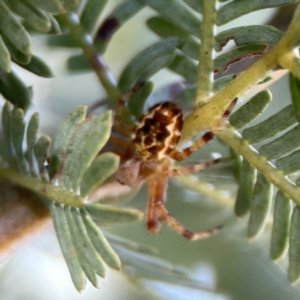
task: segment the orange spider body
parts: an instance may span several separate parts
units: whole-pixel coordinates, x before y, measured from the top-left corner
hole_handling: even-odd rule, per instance
[[[183,117],[181,108],[176,103],[170,102],[163,102],[152,107],[143,115],[139,119],[136,124],[132,135],[131,142],[122,157],[120,165],[116,175],[118,181],[131,187],[136,189],[145,179],[149,187],[149,199],[147,215],[147,226],[149,231],[154,233],[159,230],[159,219],[155,212],[164,204],[165,197],[167,186],[168,173],[172,165],[169,155],[175,148],[179,140],[183,122]]]
[[[140,117],[132,131],[122,125],[120,121],[122,112],[125,102],[136,89],[136,87],[130,91],[128,95],[123,96],[119,101],[114,120],[114,130],[126,135],[131,135],[131,140],[128,142],[121,141],[117,138],[112,136],[109,141],[119,147],[117,151],[121,158],[119,168],[115,175],[117,180],[121,183],[135,189],[139,187],[146,181],[148,188],[147,223],[148,230],[153,233],[157,232],[160,228],[161,222],[164,222],[174,230],[186,238],[192,240],[197,240],[211,235],[219,231],[221,226],[208,230],[202,232],[194,233],[188,230],[175,219],[171,217],[165,207],[166,192],[168,181],[168,177],[176,176],[181,174],[200,170],[217,163],[218,160],[211,161],[191,166],[183,167],[176,169],[172,168],[172,160],[181,161],[214,137],[214,130],[205,133],[202,137],[189,147],[180,152],[176,150],[183,124],[183,116],[182,111],[179,105],[173,102],[167,101],[156,105],[149,109],[145,114]],[[230,106],[224,113],[222,118],[216,126],[215,130],[223,124],[236,101],[235,99]],[[125,151],[119,151],[121,146],[125,147]]]
[[[176,103],[168,102],[163,102],[152,107],[143,115],[139,119],[136,124],[131,138],[131,142],[122,156],[119,169],[116,174],[118,181],[133,188],[137,188],[141,181],[152,176],[159,171],[166,174],[171,164],[169,157],[169,155],[175,148],[179,140],[183,122],[183,118],[181,109]]]

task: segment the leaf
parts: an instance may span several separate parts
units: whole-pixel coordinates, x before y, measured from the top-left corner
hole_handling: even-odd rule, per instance
[[[50,67],[40,58],[34,55],[32,55],[29,63],[24,65],[23,64],[19,64],[21,67],[31,72],[32,73],[37,75],[41,77],[50,78],[54,77],[54,75]]]
[[[80,242],[82,237],[77,234],[76,224],[73,222],[71,214],[68,210],[65,209],[65,212],[71,235],[72,241],[76,255],[83,272],[90,282],[96,287],[97,287],[97,279],[96,274],[92,265],[88,260],[85,255],[84,250]]]
[[[256,95],[248,102],[244,105],[238,110],[230,116],[229,120],[231,124],[232,125],[236,128],[239,129],[243,127],[258,117],[264,110],[267,107],[271,100],[272,96],[269,90],[268,90],[260,92]]]
[[[0,2],[0,25],[1,35],[5,35],[8,38],[12,45],[13,45],[21,52],[25,55],[30,55],[31,51],[31,46],[30,37],[19,21],[11,12],[2,0]]]
[[[263,175],[259,173],[255,184],[252,203],[251,206],[251,212],[249,221],[248,232],[248,238],[253,239],[259,235],[263,230],[267,220],[270,211],[272,198],[272,188],[271,184]]]
[[[124,69],[120,77],[118,85],[122,92],[128,91],[135,83],[141,79],[142,75],[144,75],[148,67],[151,67],[151,65],[161,58],[171,55],[174,51],[178,43],[178,38],[168,38],[152,45],[141,52],[132,59],[127,65]]]
[[[47,41],[47,44],[51,47],[60,47],[73,48],[77,48],[78,46],[78,45],[74,40],[68,33],[63,33],[65,34],[62,34],[54,36],[50,36]],[[68,61],[73,60],[75,56],[76,57],[80,57],[83,58],[85,57],[81,54],[80,56],[78,55],[73,56],[69,57]],[[89,67],[88,63],[87,62],[85,58],[86,65]]]
[[[138,81],[142,81],[142,82],[146,81],[159,71],[164,68],[168,66],[173,60],[175,56],[175,54],[170,54],[172,55],[166,55],[161,57],[157,59],[144,70],[141,74]]]
[[[67,69],[70,71],[76,71],[91,70],[91,66],[88,62],[86,58],[83,54],[78,54],[80,55],[74,55],[68,58],[67,63]]]
[[[290,234],[289,245],[289,259],[288,276],[291,283],[294,283],[299,280],[300,276],[300,210],[298,206],[295,206],[293,210],[291,222]]]
[[[179,38],[183,42],[178,45],[178,47],[181,51],[197,61],[199,58],[199,51],[200,43],[197,41],[190,35],[179,27],[175,25],[171,22],[161,17],[155,16],[149,19],[148,19],[146,23],[149,28],[155,33],[162,38],[175,37]]]
[[[37,161],[38,166],[41,177],[45,182],[49,182],[49,178],[47,170],[46,172],[45,164],[47,160],[49,149],[49,148],[51,141],[50,137],[46,135],[42,135],[37,141],[34,146],[34,151],[35,157]]]
[[[8,49],[7,49],[1,36],[0,37],[0,72],[1,70],[7,73],[9,73],[11,69],[10,64],[11,66],[10,59],[10,55]]]
[[[26,150],[23,150],[24,137],[24,125],[23,112],[19,109],[15,108],[12,113],[11,105],[7,102],[4,106],[2,112],[2,128],[3,128],[0,140],[0,149],[2,168],[0,168],[0,177],[13,183],[29,190],[46,199],[50,199],[54,201],[72,206],[79,207],[83,206],[83,199],[79,196],[65,189],[61,189],[54,185],[45,183],[48,182],[48,173],[45,167],[45,163],[47,158],[47,151],[49,144],[49,138],[42,135],[40,139],[35,143],[38,123],[38,116],[34,115],[30,121],[27,131],[28,146]],[[29,176],[26,163],[21,157],[27,157],[33,176],[33,177]],[[38,163],[41,171],[41,175],[44,181],[44,183],[38,176],[37,163]],[[19,156],[18,155],[15,150],[22,152]]]
[[[5,44],[10,54],[12,60],[16,62],[24,65],[29,63],[31,59],[31,56],[27,54],[22,53],[6,36],[5,34],[2,34],[2,37]]]
[[[80,186],[80,192],[83,197],[88,196],[92,192],[93,192],[96,187],[99,186],[109,177],[117,170],[119,163],[119,156],[112,153],[104,153],[93,160],[91,164],[84,174]]]
[[[107,241],[104,235],[91,219],[89,215],[83,210],[81,210],[81,215],[85,225],[88,234],[95,248],[107,265],[114,269],[119,270],[121,266],[121,264],[120,260],[118,256]]]
[[[240,0],[236,1],[233,1],[223,6],[219,9],[217,18],[216,23],[219,26],[226,24],[226,23],[248,13],[267,8],[275,7],[292,4],[296,2],[296,0],[278,0],[266,1],[254,0],[250,1],[246,0]]]
[[[300,168],[300,150],[298,150],[286,156],[281,158],[276,161],[276,165],[277,169],[284,171],[284,174],[287,175],[295,172],[299,170]]]
[[[176,98],[180,103],[185,104],[193,104],[196,94],[197,87],[194,85],[190,85],[192,86],[188,86],[184,89],[182,91]],[[168,67],[171,68],[175,71],[176,71],[177,67],[175,64],[173,66],[172,64]],[[178,68],[179,70],[177,71],[181,72],[180,69],[180,64],[179,62]],[[185,70],[183,69],[182,69],[183,71]],[[188,72],[187,73],[188,75]]]
[[[175,57],[171,64],[167,67],[171,70],[179,74],[189,81],[191,82],[195,82],[197,78],[197,69],[196,65],[191,59],[186,56],[178,54]]]
[[[50,18],[51,26],[51,30],[47,33],[52,34],[61,34],[61,30],[59,24],[55,18],[50,14],[48,14],[49,20]]]
[[[172,265],[167,262],[152,255],[148,255],[143,253],[137,253],[137,251],[130,251],[123,247],[120,247],[116,245],[115,248],[117,252],[122,259],[124,272],[125,272],[132,277],[132,273],[148,279],[157,281],[170,283],[178,287],[183,286],[195,289],[201,290],[205,289],[199,279],[194,279],[190,277],[188,273],[181,269],[173,267]]]
[[[4,106],[2,113],[3,131],[1,137],[1,162],[5,161],[9,165],[4,167],[0,168],[0,177],[35,192],[50,208],[60,245],[72,278],[74,284],[79,292],[84,288],[86,276],[97,287],[97,279],[96,274],[103,277],[105,272],[104,265],[100,255],[103,254],[105,261],[111,266],[116,269],[120,269],[120,262],[118,257],[96,226],[87,215],[83,209],[78,210],[82,205],[82,198],[66,189],[61,189],[49,183],[48,174],[45,165],[48,155],[48,151],[50,140],[49,136],[42,135],[36,142],[38,126],[38,115],[34,114],[31,118],[26,132],[27,146],[26,156],[31,166],[33,175],[38,176],[34,168],[36,159],[39,168],[41,177],[46,183],[44,183],[39,179],[31,177],[27,174],[27,165],[25,164],[23,144],[25,129],[24,114],[22,110],[18,108],[11,109],[11,105],[7,102]],[[124,221],[132,221],[140,219],[142,215],[139,211],[135,210],[106,207],[103,211],[106,216],[103,220],[113,220],[117,217]],[[105,153],[99,157],[98,166],[100,161],[102,162],[101,167],[106,169],[106,173],[102,173],[102,179],[108,176],[108,167],[112,168],[111,173],[117,168],[118,162],[118,157],[110,153]],[[67,118],[62,127],[63,133],[70,132],[71,128],[70,124],[76,123],[82,117],[79,115],[85,115],[85,110],[80,109],[74,110]],[[94,125],[102,124],[110,120],[110,112],[107,112],[88,120],[99,120]],[[15,160],[21,168],[22,175],[14,170]],[[95,176],[99,185],[101,177]],[[64,208],[55,201],[66,204]],[[89,176],[88,179],[95,182],[95,178]],[[84,126],[85,121],[77,126]],[[73,208],[67,205],[75,206]]]
[[[107,237],[111,244],[119,246],[125,249],[140,253],[149,254],[150,254],[154,255],[158,253],[158,251],[157,249],[150,246],[140,244],[130,240],[128,240],[119,236],[117,236],[110,234],[106,233],[106,237]]]
[[[290,89],[293,106],[296,119],[300,124],[300,80],[291,73],[290,72],[289,79]]]
[[[236,45],[237,46],[252,45],[256,45],[260,44],[265,45],[276,45],[281,38],[283,34],[283,32],[272,26],[266,25],[253,25],[249,26],[244,26],[233,28],[220,32],[216,37],[215,43],[215,47],[216,51],[221,51],[226,44],[227,44],[229,40],[233,39]]]
[[[241,156],[236,153],[231,147],[230,150],[230,156],[232,160],[232,171],[234,176],[237,182],[239,180],[241,175],[242,169],[242,160]],[[241,199],[244,196],[239,196],[240,201]],[[247,208],[246,211],[248,210]]]
[[[98,0],[88,0],[85,5],[82,12],[80,19],[80,23],[83,27],[87,33],[91,33],[95,29],[96,23],[100,16],[108,1],[109,0],[103,0],[99,2]]]
[[[23,18],[35,29],[41,32],[48,32],[51,28],[51,23],[49,17],[46,13],[32,5],[26,1],[10,0],[9,3],[14,10]]]
[[[65,11],[60,1],[58,0],[25,0],[33,6],[46,11],[53,14],[60,14],[64,12],[66,12]]]
[[[128,0],[120,3],[113,11],[104,21],[96,32],[94,40],[94,44],[100,53],[104,53],[109,42],[114,33],[128,20],[141,10],[145,5],[142,0]]]
[[[214,72],[222,73],[226,71],[230,65],[247,57],[251,57],[255,55],[260,55],[264,54],[263,50],[265,49],[265,45],[246,45],[248,46],[244,46],[238,47],[232,50],[218,56],[214,61]]]
[[[201,13],[202,12],[202,8],[203,4],[202,5],[202,0],[198,1],[200,0],[184,0],[184,2],[190,6],[192,8],[197,11]]]
[[[53,154],[49,162],[48,171],[50,179],[50,180],[57,179],[57,178],[59,175],[60,168],[62,164],[58,156],[54,155]]]
[[[83,266],[84,265],[88,268],[90,268],[89,272],[90,274],[94,272],[101,277],[105,278],[105,269],[104,264],[101,258],[94,248],[94,247],[90,240],[80,214],[73,208],[73,209],[67,207],[64,211],[65,211],[67,218],[72,238],[80,264]],[[89,280],[97,287],[97,281],[92,279],[93,280]]]
[[[294,113],[292,105],[288,105],[277,113],[270,117],[266,120],[252,127],[245,129],[242,133],[243,138],[247,140],[252,144],[258,143],[274,136],[296,123],[297,123]]]
[[[23,143],[25,128],[25,123],[23,119],[24,114],[22,109],[16,108],[12,111],[12,119],[11,117],[12,123],[12,133],[11,131],[12,136],[12,140],[15,151],[18,164],[19,167],[21,172],[25,172],[26,170],[27,165],[25,164],[25,160],[23,152]]]
[[[84,121],[86,114],[86,106],[79,106],[75,108],[65,117],[65,118],[63,122],[60,126],[59,130],[54,142],[52,151],[52,155],[56,155],[59,159],[60,161],[66,154],[67,156],[68,147],[73,135],[77,128],[79,124],[80,124]]]
[[[143,213],[136,209],[120,208],[113,206],[98,204],[89,203],[85,205],[85,208],[90,215],[94,220],[97,220],[102,223],[123,223],[136,222],[141,220],[143,216]]]
[[[178,46],[178,50],[179,49],[185,54],[191,58],[195,60],[199,61],[199,57],[200,45],[197,44],[199,43],[191,43],[187,41],[188,42],[184,42]]]
[[[291,217],[292,207],[290,200],[279,190],[276,195],[275,202],[274,214],[274,218],[272,230],[271,247],[271,257],[273,260],[277,260],[284,256],[287,251],[288,247],[290,227],[290,221]]]
[[[147,100],[153,89],[154,84],[150,81],[148,81],[129,99],[128,103],[128,107],[132,115],[137,119],[142,115],[144,110],[144,106]]]
[[[300,135],[300,125],[298,125],[283,135],[267,144],[264,145],[259,148],[259,151],[261,154],[269,159],[276,159],[281,157],[299,148],[300,146],[299,133]]]
[[[90,117],[84,121],[74,133],[70,144],[68,148],[69,153],[65,159],[59,180],[59,183],[63,186],[77,192],[83,175],[97,154],[101,149],[109,138],[111,122],[111,112],[107,111],[99,115]]]
[[[255,169],[251,166],[247,160],[243,160],[241,168],[241,170],[238,182],[239,185],[237,195],[235,206],[235,212],[238,217],[241,217],[245,215],[249,210],[250,209],[253,195],[253,190],[255,178]]]
[[[198,37],[200,32],[200,20],[197,15],[192,13],[192,11],[187,8],[181,1],[175,0],[171,1],[151,0],[144,0],[142,1],[158,12],[167,20],[168,20],[182,29],[187,32]]]
[[[30,167],[30,169],[32,176],[37,177],[38,173],[35,167],[36,162],[35,161],[34,151],[34,147],[37,137],[39,122],[39,117],[38,113],[34,113],[31,117],[27,127],[26,135],[27,145],[27,157]]]
[[[11,118],[12,113],[10,107],[10,103],[6,102],[2,110],[2,141],[1,153],[5,161],[9,162],[10,164],[14,160],[12,147],[11,126],[12,122],[11,121],[12,116]]]
[[[60,205],[52,203],[50,207],[53,220],[57,237],[64,257],[66,262],[73,282],[76,288],[80,292],[85,286],[85,277],[79,262],[72,240],[66,216],[63,209]]]
[[[0,93],[8,100],[13,104],[18,107],[23,108],[21,109],[26,110],[28,108],[31,103],[32,98],[32,94],[31,89],[26,87],[22,81],[17,76],[13,71],[9,73],[4,73],[4,72],[0,70]]]
[[[69,10],[73,9],[79,6],[80,4],[80,0],[64,0],[64,2],[63,3],[65,8]]]

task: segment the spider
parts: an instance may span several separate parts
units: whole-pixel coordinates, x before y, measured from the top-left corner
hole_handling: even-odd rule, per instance
[[[190,155],[213,138],[216,131],[224,124],[236,102],[237,98],[233,100],[213,129],[206,133],[190,146],[178,152],[176,148],[180,137],[183,124],[183,115],[181,107],[174,102],[168,101],[162,102],[153,106],[140,117],[136,123],[133,129],[123,125],[121,121],[122,112],[126,102],[143,84],[139,83],[132,88],[129,92],[121,97],[118,101],[113,124],[113,131],[108,143],[115,146],[114,152],[120,155],[120,164],[115,176],[118,182],[134,189],[139,188],[145,181],[148,185],[147,226],[148,230],[152,233],[159,232],[162,221],[179,234],[190,240],[197,240],[208,237],[218,232],[223,226],[220,226],[201,232],[194,233],[187,229],[169,214],[165,206],[166,192],[169,177],[173,177],[181,174],[199,171],[217,163],[218,159],[190,166],[185,166],[177,168],[172,168],[172,160],[181,161]],[[126,138],[120,138],[120,134]]]

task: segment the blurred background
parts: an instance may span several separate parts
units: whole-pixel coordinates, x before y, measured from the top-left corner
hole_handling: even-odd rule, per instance
[[[203,183],[203,189],[207,192],[200,194],[189,189],[179,183],[171,180],[169,185],[167,207],[172,215],[189,228],[197,231],[224,224],[224,229],[217,235],[205,240],[190,242],[165,227],[157,235],[150,235],[143,223],[125,226],[116,226],[106,230],[110,233],[158,250],[156,255],[177,267],[184,269],[191,277],[199,282],[203,289],[198,289],[178,284],[165,283],[154,279],[138,280],[138,274],[126,263],[123,267],[124,273],[108,270],[107,278],[99,281],[100,289],[96,289],[88,283],[85,291],[80,294],[74,288],[61,252],[52,226],[47,227],[20,245],[10,257],[0,265],[0,299],[19,300],[35,300],[103,299],[107,300],[130,299],[223,299],[263,300],[300,299],[300,286],[290,286],[287,277],[285,260],[278,263],[272,262],[269,255],[270,235],[268,230],[257,240],[250,243],[246,238],[247,217],[241,220],[235,217],[232,209],[236,186],[230,167],[222,166],[197,175]],[[55,79],[45,79],[35,76],[15,66],[13,67],[34,91],[34,101],[26,117],[37,111],[40,115],[41,124],[40,131],[54,137],[63,118],[75,106],[84,104],[89,105],[102,97],[105,93],[94,74],[89,72],[72,74],[66,70],[66,59],[72,54],[78,53],[78,50],[47,47],[47,36],[35,35],[32,40],[34,53],[44,58],[54,71]],[[127,62],[138,52],[159,39],[142,25],[145,20],[156,13],[147,7],[124,26],[114,37],[104,58],[116,79]],[[256,122],[261,121],[290,102],[287,78],[284,77],[271,87],[273,102]],[[220,153],[227,157],[229,149],[216,139],[186,161],[191,164],[197,160],[211,159],[211,153]],[[272,8],[257,12],[235,20],[233,26],[253,24],[253,20],[258,24],[268,23],[276,13]],[[152,78],[156,91],[171,82],[181,80],[178,76],[168,71],[161,71]],[[127,206],[145,210],[147,195],[144,186]],[[120,0],[110,0],[103,14],[107,15]],[[210,191],[218,191],[217,200],[209,197]]]

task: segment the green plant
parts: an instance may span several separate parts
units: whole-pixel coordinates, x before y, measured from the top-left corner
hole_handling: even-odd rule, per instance
[[[31,191],[50,209],[60,243],[74,283],[78,291],[83,288],[85,276],[96,285],[95,274],[103,275],[103,266],[101,258],[112,268],[119,268],[118,258],[92,219],[107,223],[135,221],[141,218],[140,211],[99,204],[85,204],[84,199],[117,169],[118,157],[112,154],[103,154],[95,158],[109,137],[111,113],[107,112],[86,119],[86,108],[80,107],[73,109],[61,126],[51,150],[49,168],[44,165],[49,153],[50,139],[44,135],[37,139],[38,115],[33,115],[26,129],[27,148],[23,149],[25,126],[22,109],[27,110],[33,93],[10,69],[11,61],[40,76],[51,77],[52,71],[43,61],[31,54],[30,37],[25,28],[46,32],[59,33],[61,28],[63,34],[49,37],[49,45],[53,47],[81,48],[82,54],[69,57],[67,64],[69,70],[75,72],[86,70],[95,73],[106,94],[102,102],[113,108],[120,96],[127,91],[139,80],[147,81],[143,88],[130,99],[124,118],[128,123],[139,116],[147,99],[152,92],[153,86],[149,79],[160,70],[166,68],[179,75],[188,82],[176,97],[183,105],[195,107],[185,120],[181,143],[188,141],[202,130],[212,128],[230,102],[252,88],[256,95],[230,117],[230,124],[217,132],[217,136],[230,147],[232,168],[239,187],[235,204],[235,213],[241,217],[250,212],[248,238],[255,238],[263,231],[271,209],[273,185],[278,190],[275,198],[274,221],[272,229],[271,258],[276,260],[285,254],[289,244],[289,263],[288,274],[291,282],[296,282],[300,278],[299,233],[299,218],[300,190],[297,186],[297,173],[300,169],[298,127],[289,128],[299,122],[300,67],[296,51],[300,36],[300,8],[298,4],[285,34],[272,26],[256,25],[232,28],[214,35],[214,25],[221,26],[245,14],[266,8],[293,5],[297,1],[287,0],[276,0],[265,2],[254,0],[218,1],[223,4],[217,11],[216,1],[178,0],[171,1],[151,0],[135,0],[123,1],[103,20],[98,30],[96,24],[101,15],[107,1],[84,1],[81,11],[76,13],[77,1],[23,1],[0,1],[0,93],[16,107],[12,109],[6,103],[2,112],[1,164],[0,177]],[[146,21],[148,28],[159,36],[160,40],[139,53],[125,66],[116,84],[102,57],[115,33],[127,21],[135,16],[145,5],[151,7],[157,14]],[[251,126],[251,122],[267,107],[271,99],[270,91],[265,88],[265,82],[272,83],[278,68],[290,71],[291,104],[261,123]],[[239,70],[239,74],[223,76],[215,81],[211,80],[213,72],[224,73],[233,62],[257,54],[263,54],[262,58],[245,70]],[[235,46],[213,59],[213,50],[220,51],[230,38],[235,41]],[[183,176],[178,180],[188,187],[197,188],[189,176]],[[24,27],[16,14],[25,19]],[[92,42],[87,38],[88,34],[93,36]],[[76,256],[70,255],[75,247]],[[251,146],[263,142],[263,146]],[[266,45],[271,46],[271,50],[266,50]],[[200,23],[199,12],[203,16]],[[98,233],[92,236],[93,230]],[[95,142],[94,136],[99,137]]]

